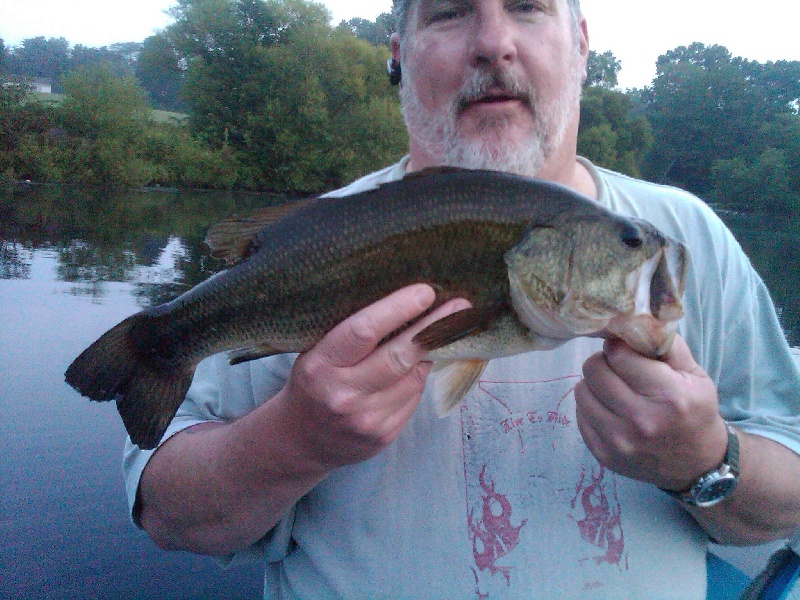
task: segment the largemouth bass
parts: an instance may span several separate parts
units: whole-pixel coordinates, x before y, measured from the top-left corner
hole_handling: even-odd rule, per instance
[[[476,381],[490,358],[553,347],[576,336],[618,336],[643,354],[656,357],[668,350],[681,309],[687,256],[684,247],[644,221],[613,214],[594,201],[556,184],[493,172],[441,169],[415,174],[372,190],[341,198],[321,198],[305,201],[293,208],[268,209],[251,218],[229,220],[211,229],[208,240],[215,254],[235,264],[171,301],[139,312],[108,331],[81,354],[66,371],[66,381],[81,394],[99,402],[114,400],[132,441],[143,449],[156,447],[187,392],[199,360],[226,350],[233,364],[275,354],[307,351],[343,319],[403,286],[421,282],[430,284],[437,292],[435,307],[454,297],[465,297],[474,306],[433,323],[414,338],[428,353],[425,358],[435,361],[437,402],[442,412],[455,405]]]

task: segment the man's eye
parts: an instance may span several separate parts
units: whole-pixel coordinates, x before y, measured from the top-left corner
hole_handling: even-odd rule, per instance
[[[542,5],[538,2],[523,1],[519,2],[515,2],[510,5],[510,10],[520,13],[531,13],[538,12],[542,10]]]
[[[429,16],[428,22],[433,23],[451,20],[458,17],[458,12],[454,10],[449,10],[447,11],[440,11]]]
[[[457,2],[443,2],[435,6],[431,6],[424,12],[423,19],[425,23],[430,24],[445,22],[457,19],[468,13],[468,7],[467,3]]]

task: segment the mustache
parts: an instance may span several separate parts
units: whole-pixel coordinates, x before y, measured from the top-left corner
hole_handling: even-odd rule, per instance
[[[532,111],[534,109],[536,96],[533,86],[526,82],[523,82],[521,78],[508,69],[480,69],[475,71],[468,81],[464,83],[457,96],[456,101],[457,111],[461,112],[473,104],[490,97],[505,96],[519,100]]]

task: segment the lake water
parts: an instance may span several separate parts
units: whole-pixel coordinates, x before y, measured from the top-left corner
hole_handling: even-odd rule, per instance
[[[262,568],[256,563],[222,571],[211,558],[160,551],[129,522],[120,467],[124,430],[113,405],[90,403],[63,383],[63,374],[71,360],[108,328],[135,311],[170,298],[207,277],[220,266],[208,257],[202,241],[207,226],[230,213],[280,201],[276,198],[241,194],[152,192],[118,194],[27,186],[0,189],[0,452],[0,595],[4,598],[255,598],[261,595]],[[787,334],[794,345],[800,342],[800,231],[785,219],[722,213],[766,280],[780,309]]]

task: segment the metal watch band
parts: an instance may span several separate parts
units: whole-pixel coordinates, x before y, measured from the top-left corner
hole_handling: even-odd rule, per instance
[[[739,441],[737,433],[730,424],[726,422],[726,427],[728,435],[728,444],[725,456],[723,460],[723,464],[727,464],[735,476],[739,477]]]

